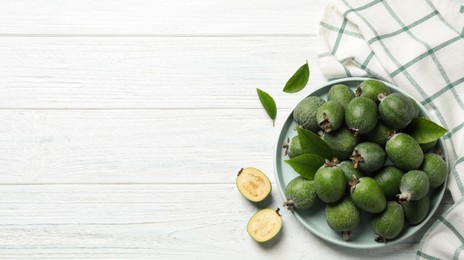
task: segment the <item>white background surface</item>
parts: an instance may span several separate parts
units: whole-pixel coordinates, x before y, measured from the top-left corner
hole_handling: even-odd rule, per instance
[[[106,258],[195,259],[284,259],[383,258],[412,259],[425,230],[401,244],[384,249],[368,251],[343,249],[320,240],[301,226],[289,211],[283,211],[284,226],[282,236],[273,246],[262,246],[251,240],[246,231],[247,220],[260,208],[281,206],[283,200],[274,184],[271,204],[253,205],[241,196],[235,186],[236,173],[242,167],[253,166],[265,171],[275,185],[272,154],[279,127],[297,100],[325,81],[319,71],[317,61],[317,28],[326,0],[235,0],[231,1],[197,0],[154,1],[150,0],[84,1],[17,0],[0,2],[0,193],[0,259],[33,258]],[[285,94],[281,90],[287,79],[306,60],[310,61],[311,75],[309,86],[301,93]],[[278,104],[278,115],[275,128],[261,107],[256,95],[257,87],[269,92]],[[447,194],[437,214],[449,207],[451,200]]]

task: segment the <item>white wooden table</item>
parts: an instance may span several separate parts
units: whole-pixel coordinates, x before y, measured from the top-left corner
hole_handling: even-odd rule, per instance
[[[283,211],[284,228],[281,239],[271,247],[258,246],[246,233],[247,220],[260,208],[244,200],[235,187],[236,172],[242,167],[253,166],[267,173],[274,185],[272,203],[260,206],[277,207],[283,203],[275,184],[272,160],[274,144],[280,125],[295,102],[325,80],[318,69],[316,36],[320,17],[326,1],[314,0],[196,0],[143,0],[93,1],[12,0],[0,2],[0,234],[0,258],[57,258],[61,259],[86,258],[215,259],[256,259],[379,258],[412,259],[423,232],[403,243],[387,249],[368,251],[350,250],[337,247],[320,240],[308,231],[287,211]],[[310,61],[311,77],[309,86],[299,94],[285,94],[281,90],[287,79],[306,60]],[[255,95],[257,86],[273,95],[278,105],[278,117],[274,128]],[[442,212],[452,203],[448,195],[438,212]]]

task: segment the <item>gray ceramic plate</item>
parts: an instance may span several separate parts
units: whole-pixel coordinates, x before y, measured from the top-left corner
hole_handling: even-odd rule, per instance
[[[360,226],[353,230],[352,236],[350,241],[344,241],[339,234],[331,229],[327,224],[325,218],[324,209],[325,205],[321,202],[306,210],[296,210],[292,213],[304,226],[314,234],[323,239],[330,242],[344,247],[365,249],[382,247],[401,242],[415,233],[424,226],[436,210],[442,199],[446,187],[446,183],[431,192],[431,206],[429,214],[424,221],[417,225],[406,227],[400,235],[395,239],[386,243],[379,243],[374,241],[374,233],[370,227],[370,215],[363,213]],[[296,125],[292,117],[292,113],[289,113],[280,130],[276,145],[274,158],[276,179],[281,196],[285,201],[285,187],[290,181],[299,175],[284,161],[290,158],[284,155],[284,151],[281,146],[286,142],[287,138],[291,138],[297,134],[294,129]],[[354,90],[357,85],[368,78],[352,77],[332,81],[318,88],[307,96],[319,96],[326,99],[328,91],[333,84],[345,84]],[[400,92],[406,95],[411,96],[392,84],[384,82],[390,88],[392,92]],[[418,103],[421,110],[421,116],[425,116],[430,118],[436,122],[435,118],[431,117],[422,105]],[[446,161],[448,162],[447,153],[443,146],[443,141],[439,140],[438,144],[443,152]],[[296,106],[301,99],[294,105]]]

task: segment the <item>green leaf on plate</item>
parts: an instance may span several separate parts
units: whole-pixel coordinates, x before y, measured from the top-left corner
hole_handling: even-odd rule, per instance
[[[283,89],[284,92],[289,93],[294,93],[298,92],[304,88],[307,84],[309,78],[310,72],[308,64],[308,62],[307,62],[299,68],[292,76],[287,82]]]
[[[273,126],[274,126],[277,113],[276,103],[275,102],[273,98],[267,93],[258,88],[257,89],[257,93],[260,101],[263,107],[269,116],[273,121]]]
[[[325,162],[325,159],[317,155],[313,154],[303,154],[298,156],[297,156],[285,161],[287,163],[299,174],[303,177],[310,180],[313,180],[316,172]]]
[[[325,159],[329,160],[329,161],[333,159],[334,154],[330,147],[316,134],[308,130],[301,128],[297,128],[298,133],[300,141],[301,148],[304,154],[313,154],[318,155]]]
[[[419,144],[423,144],[428,143],[434,141],[438,139],[445,134],[446,134],[447,130],[434,122],[422,117],[418,117],[413,119],[411,123],[409,124],[405,130],[405,132],[412,136]]]

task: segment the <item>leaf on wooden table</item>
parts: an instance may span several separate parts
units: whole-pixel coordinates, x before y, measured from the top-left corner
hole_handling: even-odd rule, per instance
[[[313,154],[303,154],[298,156],[297,156],[285,161],[287,163],[299,174],[303,177],[310,180],[313,180],[316,172],[325,162],[325,159],[320,156]]]
[[[275,102],[273,98],[267,93],[258,88],[256,89],[260,101],[263,107],[269,116],[273,121],[273,126],[275,125],[275,121],[277,113],[276,103]]]
[[[318,155],[327,160],[332,160],[334,156],[332,149],[320,138],[320,136],[308,130],[301,128],[297,128],[299,138],[302,151],[306,154],[313,154]]]
[[[438,139],[442,136],[447,133],[448,130],[444,128],[430,120],[422,117],[418,117],[413,119],[411,123],[409,124],[405,130],[405,132],[412,136],[419,144],[423,144],[428,143],[434,141]]]
[[[299,68],[292,76],[287,82],[283,89],[284,92],[289,93],[294,93],[298,92],[304,88],[306,86],[309,79],[310,72],[308,62],[307,62]]]

